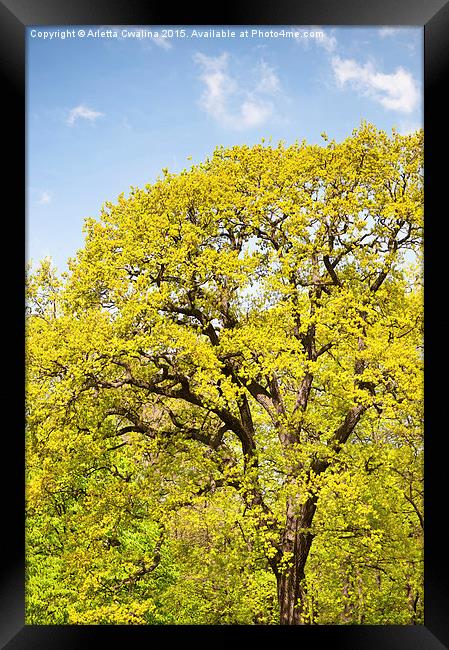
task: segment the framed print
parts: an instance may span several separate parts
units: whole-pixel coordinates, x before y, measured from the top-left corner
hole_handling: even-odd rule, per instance
[[[25,350],[7,364],[5,441],[9,473],[4,486],[6,527],[2,584],[2,644],[8,649],[95,645],[106,635],[116,643],[231,642],[242,634],[257,642],[259,633],[281,635],[281,643],[329,643],[340,648],[443,648],[449,645],[444,523],[443,383],[435,375],[443,367],[447,319],[444,314],[445,171],[448,3],[388,2],[380,6],[324,2],[202,13],[191,8],[172,15],[161,7],[100,2],[91,7],[9,0],[2,3],[2,61],[8,125],[15,123],[13,146],[5,147],[6,196],[13,198],[5,222],[16,227],[15,242],[26,241],[25,261],[17,254],[6,265],[5,321],[10,325],[6,350]],[[12,322],[26,304],[24,331]]]

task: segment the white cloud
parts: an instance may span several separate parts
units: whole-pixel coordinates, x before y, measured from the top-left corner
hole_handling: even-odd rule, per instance
[[[52,197],[49,191],[42,191],[37,201],[37,203],[41,205],[45,205],[51,203]]]
[[[337,41],[336,37],[324,31],[323,31],[321,37],[317,37],[313,39],[314,42],[321,47],[322,47],[328,52],[334,52],[337,46]]]
[[[276,94],[280,88],[279,80],[274,71],[268,64],[262,61],[255,69],[255,78],[252,85],[248,84],[243,88],[229,72],[229,54],[224,53],[217,57],[210,57],[198,52],[193,59],[201,68],[200,80],[204,83],[205,88],[200,99],[200,107],[216,121],[224,127],[239,130],[259,126],[266,122],[273,114],[273,104],[267,100],[267,96]]]
[[[241,113],[240,117],[237,117],[237,122],[235,122],[237,128],[247,128],[261,125],[272,115],[273,109],[271,104],[265,104],[257,100],[246,100],[241,106]]]
[[[378,33],[381,38],[397,36],[400,32],[400,28],[396,28],[387,26],[384,26],[378,30]]]
[[[402,67],[398,67],[395,72],[388,74],[379,72],[371,62],[361,65],[353,59],[345,59],[335,56],[331,62],[337,84],[342,87],[348,84],[362,94],[371,98],[379,103],[386,109],[407,113],[411,113],[417,106],[420,95],[417,83],[411,74]]]
[[[104,114],[100,112],[95,111],[86,106],[82,104],[70,110],[69,114],[66,121],[66,125],[73,126],[78,119],[84,119],[93,122],[100,117],[104,116]]]
[[[273,68],[263,60],[259,65],[258,71],[259,75],[259,79],[256,88],[256,90],[262,93],[273,94],[277,92],[280,88],[280,84],[279,79],[276,74]]]
[[[173,46],[171,40],[166,37],[158,36],[160,37],[154,37],[154,36],[149,39],[158,46],[165,50],[171,50]]]

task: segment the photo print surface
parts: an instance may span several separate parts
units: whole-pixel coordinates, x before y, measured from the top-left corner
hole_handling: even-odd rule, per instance
[[[76,26],[27,27],[27,77],[26,622],[32,625],[423,625],[423,302],[422,243],[423,211],[423,29],[406,27],[258,26]]]

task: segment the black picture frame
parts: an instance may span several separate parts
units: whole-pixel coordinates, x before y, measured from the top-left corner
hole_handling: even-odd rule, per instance
[[[2,319],[6,330],[3,369],[4,373],[2,433],[3,522],[0,593],[0,643],[9,650],[26,648],[52,650],[95,647],[104,641],[116,646],[140,647],[144,644],[165,645],[195,643],[219,645],[259,641],[259,637],[268,643],[300,643],[302,648],[318,646],[356,650],[438,650],[449,646],[449,583],[446,578],[447,550],[445,512],[446,457],[443,452],[445,389],[446,381],[436,379],[439,368],[445,368],[446,338],[449,328],[445,310],[445,267],[448,224],[445,211],[446,173],[445,154],[449,151],[448,142],[446,90],[449,86],[449,2],[441,0],[322,0],[261,2],[236,6],[216,6],[213,11],[188,3],[173,13],[167,3],[151,3],[140,0],[80,0],[70,3],[66,0],[0,0],[0,65],[3,81],[4,132],[13,133],[12,144],[4,147],[3,198],[12,197],[10,212],[4,212],[4,241],[9,249],[19,249],[25,240],[24,200],[25,138],[25,29],[32,25],[112,24],[129,25],[171,24],[182,25],[411,25],[424,27],[425,108],[424,113],[425,154],[425,387],[425,624],[416,626],[322,626],[302,627],[190,626],[139,627],[133,626],[24,626],[24,408],[23,306],[24,260],[20,254],[11,255],[4,267],[5,306]]]

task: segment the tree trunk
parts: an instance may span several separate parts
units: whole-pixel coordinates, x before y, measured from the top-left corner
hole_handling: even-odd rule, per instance
[[[301,506],[299,513],[292,499],[288,499],[287,508],[286,525],[284,531],[282,543],[282,556],[286,565],[281,568],[277,575],[277,586],[281,625],[301,625],[310,623],[305,606],[306,591],[305,584],[305,567],[313,538],[309,530],[316,510],[316,498],[309,498],[306,503]]]

